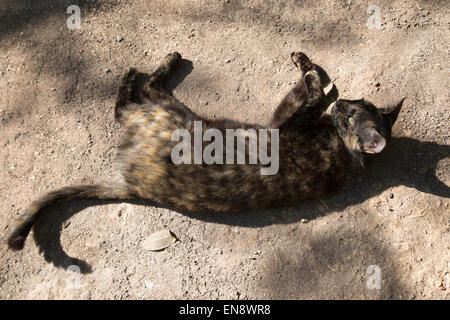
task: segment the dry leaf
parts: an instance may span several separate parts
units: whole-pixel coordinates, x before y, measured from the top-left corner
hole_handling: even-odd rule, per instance
[[[146,238],[142,244],[143,248],[147,249],[145,250],[158,251],[164,249],[168,247],[176,241],[176,237],[174,235],[170,230],[165,229],[153,233]]]

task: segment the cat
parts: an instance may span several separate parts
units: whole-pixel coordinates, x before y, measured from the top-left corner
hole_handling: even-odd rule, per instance
[[[365,99],[355,100],[338,99],[331,108],[330,115],[326,111],[328,105],[317,67],[303,52],[291,53],[291,59],[300,72],[300,79],[279,104],[270,123],[266,127],[224,119],[212,120],[197,115],[176,99],[166,84],[181,62],[181,55],[176,52],[167,55],[160,66],[150,75],[138,71],[133,67],[123,76],[115,106],[115,119],[127,128],[125,143],[118,148],[118,159],[125,183],[89,185],[67,187],[51,192],[34,202],[21,216],[9,235],[7,241],[10,249],[21,250],[34,222],[55,205],[75,199],[110,199],[121,200],[144,198],[176,210],[192,212],[237,212],[293,206],[304,200],[327,196],[337,191],[351,175],[355,168],[363,168],[365,155],[378,154],[384,150],[391,136],[391,131],[405,99],[390,107],[379,109]],[[173,139],[174,131],[182,129],[194,135],[195,127],[199,123],[203,130],[214,128],[225,135],[227,129],[256,130],[269,129],[278,132],[278,141],[271,139],[267,141],[270,151],[276,142],[278,169],[275,174],[261,175],[262,163],[245,164],[231,163],[187,163],[175,164],[172,157],[173,149],[179,142]],[[246,149],[247,157],[251,153]],[[245,147],[249,147],[248,139]]]

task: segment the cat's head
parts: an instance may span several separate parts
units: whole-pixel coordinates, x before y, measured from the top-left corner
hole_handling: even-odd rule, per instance
[[[396,120],[402,106],[404,99],[393,106],[381,109],[376,108],[373,104],[363,99],[359,100],[350,100],[338,99],[331,111],[331,116],[340,136],[347,148],[351,153],[366,154],[377,154],[383,151],[387,144],[391,136],[391,129]]]

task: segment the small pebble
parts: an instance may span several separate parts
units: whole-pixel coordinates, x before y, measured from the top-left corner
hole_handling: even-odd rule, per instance
[[[309,221],[310,220],[304,218],[299,221],[302,223],[308,223]]]
[[[390,199],[393,199],[394,198],[394,194],[392,193],[390,193],[389,196]]]

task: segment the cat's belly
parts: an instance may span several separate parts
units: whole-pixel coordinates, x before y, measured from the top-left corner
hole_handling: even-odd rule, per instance
[[[176,166],[168,162],[163,169],[158,165],[150,163],[146,166],[135,167],[128,171],[125,177],[131,189],[142,198],[149,199],[177,210],[196,212],[237,212],[291,206],[312,198],[316,198],[328,193],[330,185],[338,188],[340,184],[329,177],[324,176],[316,177],[293,176],[287,181],[285,176],[261,176],[257,165],[180,165]]]
[[[177,116],[156,106],[143,110],[138,110],[128,116],[129,134],[128,141],[119,150],[119,159],[122,166],[122,172],[129,189],[139,196],[179,210],[192,211],[236,212],[294,205],[304,200],[328,194],[331,189],[338,189],[342,181],[343,164],[335,161],[335,148],[326,148],[315,146],[316,151],[310,147],[311,140],[305,140],[300,152],[294,158],[284,154],[280,155],[279,171],[272,175],[261,175],[262,164],[205,164],[194,164],[194,140],[190,141],[190,161],[177,164],[178,159],[174,159],[173,149],[180,143],[180,139],[173,139],[174,133],[183,127]],[[304,152],[311,148],[312,152]]]

